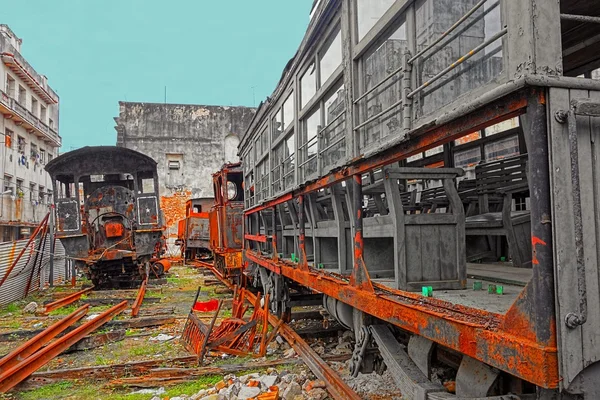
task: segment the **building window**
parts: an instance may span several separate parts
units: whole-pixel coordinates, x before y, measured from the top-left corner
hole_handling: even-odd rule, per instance
[[[38,159],[39,154],[38,153],[38,149],[36,144],[31,143],[30,148],[30,155],[33,162],[37,161]]]
[[[337,68],[341,65],[342,59],[342,51],[341,30],[338,30],[337,34],[333,37],[326,50],[319,54],[320,82],[321,87],[333,74]]]
[[[27,99],[26,98],[26,92],[25,88],[19,85],[19,95],[17,101],[19,103],[24,107],[26,106]]]
[[[12,148],[12,146],[13,132],[9,129],[5,129],[5,146],[8,148]]]
[[[40,163],[45,164],[46,160],[46,152],[45,150],[40,148],[39,153],[39,161]]]
[[[358,41],[362,40],[365,36],[396,0],[357,0],[357,15],[358,37]]]
[[[32,202],[36,200],[36,195],[35,197],[36,189],[36,184],[32,182],[30,182],[29,191],[29,198]]]
[[[41,204],[45,204],[45,187],[40,185],[39,187],[38,194],[39,201]]]
[[[4,186],[3,194],[9,194],[13,195],[14,194],[14,190],[12,181],[12,177],[8,175],[4,175],[4,183],[3,188]]]
[[[32,95],[31,98],[31,111],[33,115],[37,117],[38,115],[38,101]]]
[[[6,90],[8,95],[12,98],[16,97],[15,96],[16,83],[14,79],[9,75],[7,74]]]
[[[40,104],[40,119],[44,124],[46,123],[47,113],[47,108],[44,106]]]
[[[24,196],[23,185],[24,181],[21,179],[17,179],[16,182],[16,194],[19,198],[23,198]]]
[[[169,166],[169,170],[179,170],[180,168],[180,162],[177,160],[171,160],[173,161],[169,161],[168,166]]]
[[[18,136],[17,147],[18,145],[18,151],[22,153],[24,153],[25,152],[26,144],[25,138]]]
[[[316,92],[316,70],[314,61],[310,65],[300,80],[300,85],[301,91],[300,95],[301,107],[304,107],[314,96]]]
[[[48,124],[51,129],[54,129],[54,123],[53,119],[49,118],[49,120]]]
[[[47,158],[47,162],[48,162],[52,161],[53,157],[54,156],[50,153],[48,153]]]

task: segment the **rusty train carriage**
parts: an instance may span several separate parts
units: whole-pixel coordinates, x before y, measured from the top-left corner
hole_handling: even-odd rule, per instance
[[[223,166],[221,170],[213,175],[214,205],[209,214],[210,238],[210,247],[214,255],[214,266],[226,277],[241,278],[242,260],[242,236],[243,204],[243,178],[240,163],[230,163]]]
[[[282,301],[289,284],[300,284],[324,294],[326,308],[344,324],[354,329],[358,340],[354,360],[362,360],[361,345],[372,337],[380,344],[382,331],[368,326],[387,323],[408,339],[408,354],[428,379],[432,360],[444,360],[456,369],[457,395],[467,397],[512,393],[533,394],[545,399],[581,395],[587,399],[600,398],[599,298],[597,249],[599,244],[597,137],[600,133],[600,82],[591,79],[592,71],[600,66],[600,17],[591,3],[572,0],[550,1],[322,0],[315,3],[307,33],[272,96],[262,104],[240,144],[244,178],[245,217],[244,258],[275,302]],[[483,242],[497,262],[488,265],[468,263],[478,256]],[[478,280],[502,295],[472,289]]]
[[[214,198],[197,198],[186,201],[186,218],[178,221],[178,237],[177,242],[181,248],[181,253],[185,260],[194,260],[198,258],[209,259],[212,255],[210,249],[209,209],[214,205]]]
[[[67,255],[75,260],[76,265],[87,274],[96,287],[123,287],[138,286],[146,276],[149,262],[161,242],[163,225],[158,204],[158,180],[155,161],[150,157],[126,148],[107,146],[86,147],[66,153],[48,163],[46,167],[53,181],[57,222],[57,236],[64,245]]]

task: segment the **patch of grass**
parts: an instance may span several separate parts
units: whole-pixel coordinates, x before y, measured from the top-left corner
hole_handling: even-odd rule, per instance
[[[182,395],[192,395],[196,393],[201,390],[206,389],[213,386],[217,383],[223,379],[222,375],[206,375],[208,376],[203,376],[194,381],[173,386],[168,388],[166,395],[168,397],[172,397]]]
[[[128,352],[130,356],[147,356],[159,354],[163,354],[168,351],[173,350],[173,344],[169,342],[165,342],[163,343],[143,343],[142,345],[130,348]]]
[[[132,336],[136,334],[135,330],[131,329],[127,329],[125,333],[126,336]]]
[[[71,314],[72,313],[80,307],[78,304],[70,304],[70,305],[63,307],[57,309],[50,312],[49,315],[58,315],[58,316]]]
[[[114,306],[115,305],[98,305],[100,306],[96,306],[89,308],[88,314],[99,313],[101,313],[105,311]]]
[[[109,395],[108,395],[104,398],[108,399],[113,400],[147,400],[152,397],[150,396],[152,395],[145,394],[141,394],[119,393],[113,393]]]
[[[21,321],[12,319],[11,319],[7,321],[3,321],[0,325],[4,328],[17,329],[21,328],[22,324]]]
[[[247,357],[234,357],[222,359],[217,360],[210,364],[211,367],[216,367],[228,365],[242,365],[247,363],[254,359],[250,356],[245,356]]]
[[[94,365],[109,365],[110,363],[108,359],[104,357],[99,355],[98,357],[97,355],[94,363]]]
[[[59,399],[64,399],[68,396],[72,394],[73,386],[74,386],[72,382],[65,382],[67,381],[49,384],[48,384],[36,389],[30,391],[22,392],[20,396],[21,400],[35,400],[42,399],[46,400]]]

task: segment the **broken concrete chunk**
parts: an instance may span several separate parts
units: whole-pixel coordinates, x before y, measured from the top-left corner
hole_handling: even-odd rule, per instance
[[[285,400],[294,400],[296,396],[301,395],[302,395],[302,389],[300,385],[294,381],[292,381],[288,386],[283,393],[282,398]]]
[[[30,303],[26,305],[23,309],[23,312],[26,313],[32,314],[35,313],[38,307],[37,303],[35,302],[30,302]]]
[[[259,380],[263,389],[264,390],[268,390],[268,388],[272,386],[276,383],[278,379],[278,375],[262,375]]]
[[[261,389],[258,387],[241,386],[239,393],[237,394],[237,398],[241,400],[249,399],[257,396],[261,393]]]

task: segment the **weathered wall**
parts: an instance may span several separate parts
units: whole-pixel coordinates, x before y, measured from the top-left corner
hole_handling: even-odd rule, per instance
[[[245,131],[254,115],[255,109],[246,107],[232,107],[168,104],[120,102],[119,116],[115,118],[117,134],[117,145],[136,150],[148,155],[157,161],[160,186],[161,202],[166,221],[174,221],[169,230],[170,235],[177,232],[176,222],[185,211],[185,202],[188,198],[213,197],[212,176],[224,163],[237,161],[237,145],[241,136]],[[178,210],[180,204],[184,204],[182,210]]]

